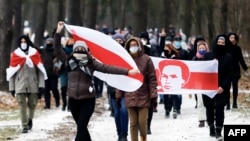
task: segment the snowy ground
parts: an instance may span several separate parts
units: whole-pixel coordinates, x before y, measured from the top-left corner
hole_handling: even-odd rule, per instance
[[[176,118],[178,119],[173,119],[171,114],[170,118],[165,118],[164,113],[164,109],[163,104],[158,104],[158,112],[153,114],[153,119],[151,127],[152,134],[148,136],[148,141],[216,141],[216,139],[209,136],[209,129],[207,125],[203,128],[198,128],[198,120],[197,109],[194,108],[195,104],[194,98],[190,99],[187,95],[183,95],[182,113]],[[64,112],[59,108],[55,108],[50,110],[41,110],[34,120],[34,126],[32,130],[27,134],[23,134],[17,133],[15,138],[9,140],[20,141],[44,141],[42,140],[51,141],[73,141],[75,134],[75,125],[73,120],[72,120],[70,112]],[[96,112],[93,116],[89,125],[89,130],[93,141],[116,141],[117,139],[115,125],[113,117],[110,117],[110,112],[108,108],[106,96],[98,99]],[[241,104],[237,110],[231,110],[225,111],[225,124],[246,124],[250,125],[249,114],[250,116],[250,107]],[[0,121],[0,127],[7,126],[15,126],[20,129],[21,133],[20,120],[15,121],[11,120],[12,121]],[[129,141],[131,136],[128,136]]]

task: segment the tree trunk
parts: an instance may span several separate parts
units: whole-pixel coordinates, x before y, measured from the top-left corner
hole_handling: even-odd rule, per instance
[[[19,1],[13,1],[14,11],[14,35],[13,39],[12,46],[11,50],[14,50],[17,46],[17,42],[19,38],[23,33],[22,28],[23,30],[22,14],[22,9],[21,11],[22,5],[22,0],[17,0]]]
[[[94,29],[95,29],[96,22],[97,18],[98,4],[98,0],[87,0],[85,8],[86,8],[85,13],[86,11],[86,21],[83,22],[85,22],[87,27]]]
[[[148,4],[147,0],[135,0],[131,2],[133,3],[131,4],[135,7],[133,7],[134,15],[133,23],[134,29],[134,36],[139,36],[139,35],[141,32],[146,30],[147,28],[147,15],[148,11],[147,13]],[[143,9],[142,7],[143,5]]]
[[[69,8],[68,13],[68,22],[69,24],[82,26],[83,25],[81,19],[81,0],[73,0],[75,1],[71,1],[67,4],[69,4],[68,7]]]
[[[193,4],[192,5],[193,1],[194,0],[185,0],[183,5],[184,9],[184,13],[183,18],[184,21],[182,22],[184,23],[183,26],[183,31],[186,35],[186,37],[190,37],[192,24],[192,12],[193,6],[192,8]]]
[[[6,80],[6,69],[9,65],[10,54],[12,44],[13,34],[12,20],[13,14],[12,9],[13,11],[12,1],[6,0],[1,0],[0,3],[0,43],[0,73],[0,90],[3,91],[8,91],[8,83]]]
[[[37,8],[36,14],[37,12],[37,17],[40,17],[36,20],[38,20],[36,25],[35,32],[35,43],[36,47],[43,46],[44,44],[44,39],[43,35],[46,25],[47,14],[48,0],[38,0],[38,1],[37,5],[38,4],[40,8],[38,10]]]
[[[228,18],[228,7],[227,9],[228,1],[226,0],[222,0],[221,11],[222,15],[221,26],[221,32],[223,33],[227,33],[228,27],[227,29],[228,25],[227,27],[228,22],[227,24]]]

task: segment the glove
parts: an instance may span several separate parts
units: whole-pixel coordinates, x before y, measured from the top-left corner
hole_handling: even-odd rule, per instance
[[[120,98],[116,98],[116,105],[119,107],[121,107],[121,99]]]
[[[39,88],[38,99],[41,99],[42,95],[44,92],[44,88],[40,87]]]
[[[15,97],[15,90],[11,91],[10,92],[13,97]]]
[[[153,98],[151,99],[151,103],[153,106],[153,111],[155,112],[159,111],[157,109],[157,98]]]

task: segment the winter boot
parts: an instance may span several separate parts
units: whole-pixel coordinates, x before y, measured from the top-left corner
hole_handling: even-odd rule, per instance
[[[140,136],[140,141],[147,141],[146,137]]]
[[[168,118],[169,118],[169,113],[170,115],[169,111],[166,111],[165,113],[165,117]]]
[[[28,124],[28,129],[31,130],[33,125],[32,119],[29,119]]]
[[[216,138],[221,138],[222,136],[221,135],[222,127],[216,127],[215,131],[216,133]]]
[[[149,127],[147,130],[147,134],[152,134],[151,129]]]
[[[201,121],[199,121],[199,123],[198,127],[205,127],[205,121],[203,120]]]
[[[28,128],[23,128],[22,133],[28,133]]]
[[[235,100],[233,103],[232,109],[233,108],[237,109],[238,108],[237,103]]]
[[[209,126],[210,130],[210,135],[211,137],[215,137],[216,135],[215,131],[215,127],[216,126],[213,125]]]
[[[177,117],[177,112],[173,112],[173,118],[176,119]]]

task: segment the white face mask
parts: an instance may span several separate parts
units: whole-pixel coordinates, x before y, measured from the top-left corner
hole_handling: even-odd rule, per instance
[[[26,43],[21,43],[21,48],[22,50],[26,50],[28,46],[27,45]]]
[[[141,39],[143,45],[146,45],[147,43],[145,40]]]
[[[137,46],[133,46],[129,48],[129,51],[132,53],[137,53],[139,49],[139,47]]]

